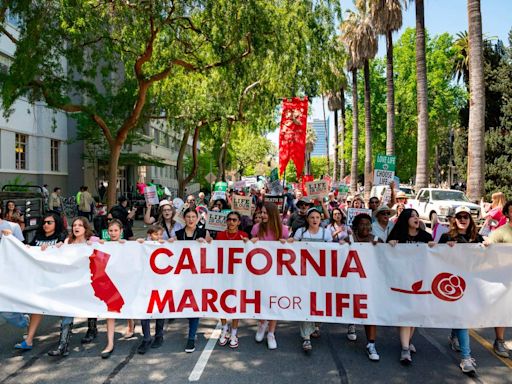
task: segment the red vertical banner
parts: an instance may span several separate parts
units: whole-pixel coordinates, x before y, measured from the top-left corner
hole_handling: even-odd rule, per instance
[[[305,159],[306,136],[308,105],[308,98],[301,99],[297,97],[290,100],[284,99],[282,105],[282,117],[280,126],[279,145],[279,174],[283,173],[289,161],[292,160],[295,164],[298,179],[302,175]]]

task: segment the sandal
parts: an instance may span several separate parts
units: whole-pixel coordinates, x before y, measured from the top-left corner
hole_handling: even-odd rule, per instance
[[[19,343],[15,344],[14,348],[20,350],[26,351],[34,349],[32,345],[28,345],[24,339],[21,343]]]
[[[320,328],[319,327],[315,327],[315,328],[314,332],[310,335],[312,338],[320,338],[321,334],[320,332]]]
[[[302,346],[302,347],[304,351],[304,352],[308,352],[312,350],[312,345],[310,340],[304,340]]]

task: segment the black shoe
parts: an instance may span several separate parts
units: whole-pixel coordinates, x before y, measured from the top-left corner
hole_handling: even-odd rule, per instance
[[[113,352],[114,351],[114,347],[109,351],[105,351],[101,352],[100,356],[101,356],[102,359],[108,359]]]
[[[191,339],[190,338],[187,342],[185,349],[186,354],[187,353],[191,353],[195,351],[195,340]]]
[[[85,336],[81,339],[81,343],[84,344],[91,343],[97,336],[98,331],[97,330],[97,319],[91,318],[89,319],[88,320],[88,328]]]
[[[137,349],[137,352],[140,354],[144,354],[148,351],[151,346],[151,340],[143,340],[142,342]]]
[[[48,351],[48,355],[51,356],[65,356],[69,355],[69,344],[73,325],[72,323],[61,327],[59,342],[57,349]]]
[[[163,342],[163,336],[156,336],[151,346],[151,348],[160,348],[162,346]]]

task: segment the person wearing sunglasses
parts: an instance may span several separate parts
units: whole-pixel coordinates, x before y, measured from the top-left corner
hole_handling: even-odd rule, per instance
[[[459,206],[455,211],[455,220],[451,224],[448,232],[443,234],[438,242],[441,244],[448,244],[451,248],[457,243],[483,243],[484,239],[479,233],[476,225],[471,215],[470,209],[465,206]],[[467,329],[452,329],[449,339],[450,346],[455,351],[460,352],[461,358],[460,367],[464,373],[472,373],[476,372],[475,361],[471,356],[469,330]]]
[[[196,200],[194,196],[193,195],[189,195],[186,200],[187,207],[190,208],[195,209],[196,207]]]
[[[394,226],[394,223],[389,219],[395,212],[386,205],[382,205],[375,210],[374,213],[375,220],[372,224],[372,232],[374,236],[377,236],[385,242],[387,238]]]
[[[235,211],[231,211],[227,216],[226,222],[227,224],[227,230],[217,233],[216,240],[248,240],[250,236],[245,232],[238,229],[241,222],[241,217],[239,213]],[[238,319],[232,319],[231,328],[230,330],[227,323],[227,319],[221,319],[222,328],[221,335],[219,339],[219,345],[224,346],[229,342],[229,346],[234,349],[238,347],[239,343],[238,342],[237,330],[239,321]]]

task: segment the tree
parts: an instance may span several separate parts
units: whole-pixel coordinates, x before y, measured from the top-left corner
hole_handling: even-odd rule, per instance
[[[417,147],[416,181],[415,185],[417,190],[428,186],[429,179],[428,177],[429,171],[428,158],[428,126],[429,122],[428,117],[428,99],[427,76],[425,45],[424,0],[415,0],[416,20],[416,71],[417,93],[417,104],[418,124]]]
[[[469,49],[469,92],[470,96],[469,109],[468,152],[467,193],[470,200],[477,201],[484,195],[485,161],[485,143],[484,139],[485,123],[485,94],[482,29],[480,2],[479,0],[468,0]]]
[[[311,153],[313,150],[317,140],[316,132],[315,131],[310,124],[307,125],[306,136],[306,174],[311,174],[312,171],[311,166]]]
[[[386,139],[386,155],[395,155],[395,107],[393,63],[393,44],[392,33],[402,27],[402,3],[406,6],[408,2],[401,0],[373,0],[370,4],[370,13],[377,33],[382,34],[386,36],[386,48],[387,68],[386,72],[387,86],[387,120],[386,124],[387,128]]]

